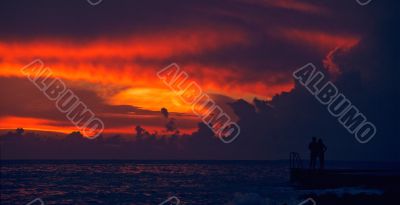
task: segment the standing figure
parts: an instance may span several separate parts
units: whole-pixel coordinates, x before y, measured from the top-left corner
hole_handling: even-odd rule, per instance
[[[322,140],[323,139],[320,139],[318,140],[317,149],[320,166],[320,169],[324,169],[325,160],[325,156],[324,156],[327,149],[327,148],[324,144]]]
[[[316,162],[318,154],[318,144],[315,137],[313,137],[311,143],[310,142],[308,149],[309,147],[310,153],[310,169],[315,169],[316,165]]]

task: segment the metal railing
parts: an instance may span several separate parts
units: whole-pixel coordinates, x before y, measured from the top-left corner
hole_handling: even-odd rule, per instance
[[[295,152],[291,152],[290,155],[290,169],[302,169],[303,167],[303,162],[299,153]]]

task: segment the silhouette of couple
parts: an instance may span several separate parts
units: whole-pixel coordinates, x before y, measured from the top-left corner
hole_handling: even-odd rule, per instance
[[[315,169],[316,167],[316,162],[319,157],[320,169],[324,169],[325,157],[326,156],[324,156],[327,149],[322,140],[323,139],[319,139],[317,143],[316,137],[314,137],[313,136],[312,141],[309,145],[310,155],[310,169]]]

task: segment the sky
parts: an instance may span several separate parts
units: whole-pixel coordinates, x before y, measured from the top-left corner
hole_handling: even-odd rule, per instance
[[[54,103],[32,84],[19,69],[36,59],[40,59],[53,73],[52,77],[61,79],[104,123],[103,136],[113,136],[117,134],[134,138],[139,126],[155,136],[179,134],[179,138],[201,137],[203,133],[201,121],[192,111],[190,106],[179,100],[175,93],[157,77],[157,72],[174,62],[239,124],[242,131],[235,145],[225,145],[226,154],[204,153],[188,153],[189,158],[248,159],[281,158],[295,147],[296,143],[307,144],[311,136],[324,136],[330,143],[336,158],[341,159],[354,153],[353,159],[361,159],[367,154],[367,159],[399,159],[392,142],[398,142],[398,102],[399,92],[397,79],[399,64],[397,13],[398,3],[394,1],[373,1],[365,6],[358,5],[357,1],[281,0],[200,0],[191,1],[175,0],[117,1],[105,0],[94,6],[84,0],[64,1],[41,0],[37,1],[19,0],[13,1],[1,0],[0,8],[0,129],[9,131],[21,126],[26,130],[62,133],[68,134],[78,129],[56,107]],[[368,145],[361,145],[303,88],[295,83],[292,72],[310,62],[314,64],[325,73],[354,104],[377,126],[378,134]],[[148,156],[142,153],[144,158],[168,156],[179,159],[180,153],[172,153],[160,151],[160,156]],[[217,140],[212,142],[213,150],[218,150],[224,144]],[[169,113],[168,119],[159,111],[165,107]],[[174,119],[174,129],[168,129],[167,124]],[[23,157],[15,154],[18,147],[6,156]],[[199,149],[207,146],[206,142],[199,142]],[[194,142],[183,143],[187,150]],[[127,158],[126,153],[114,157]],[[265,151],[266,147],[280,150]],[[240,155],[235,149],[244,150]],[[348,151],[340,154],[341,149]],[[394,149],[384,149],[388,146]]]

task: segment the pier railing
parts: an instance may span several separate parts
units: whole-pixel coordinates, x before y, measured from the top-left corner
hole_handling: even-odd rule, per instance
[[[303,167],[303,162],[299,153],[295,152],[291,152],[290,155],[290,169],[302,169]]]

